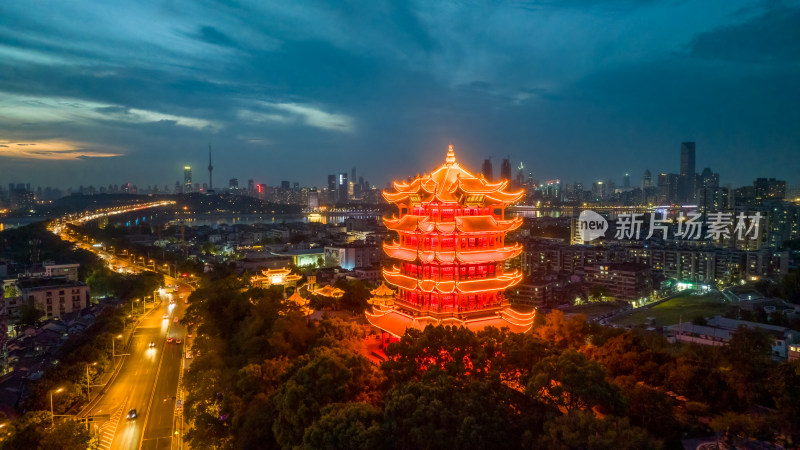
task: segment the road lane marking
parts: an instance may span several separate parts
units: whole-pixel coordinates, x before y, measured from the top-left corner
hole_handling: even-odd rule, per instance
[[[100,427],[100,449],[110,449],[118,427],[126,402],[120,405],[117,409],[111,416],[109,420]]]
[[[153,383],[150,399],[145,413],[145,418],[141,433],[141,435],[138,448],[141,448],[144,439],[144,435],[147,428],[147,424],[149,419],[150,412],[157,387],[160,372],[162,367],[165,351],[164,351],[166,344],[162,342],[161,350],[159,359],[159,363],[154,382]]]

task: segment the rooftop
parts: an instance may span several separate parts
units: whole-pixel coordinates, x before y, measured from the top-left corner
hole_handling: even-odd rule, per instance
[[[86,286],[86,284],[78,281],[69,281],[65,278],[61,277],[50,277],[48,278],[24,278],[17,281],[18,286],[22,289],[42,289],[47,288],[70,287],[77,287]]]

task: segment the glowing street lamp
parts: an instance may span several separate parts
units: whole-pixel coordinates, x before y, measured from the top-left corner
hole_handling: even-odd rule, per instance
[[[59,393],[63,391],[63,388],[59,388],[56,390],[52,390],[49,392],[50,396],[51,416],[51,426],[54,426],[54,418],[53,397],[53,393]]]
[[[112,363],[115,368],[116,364],[116,361],[115,356],[116,358],[115,349],[115,340],[118,339],[122,339],[122,334],[112,337]]]
[[[89,401],[90,397],[90,386],[91,388],[90,381],[89,370],[89,366],[96,366],[98,362],[94,362],[90,364],[86,362],[86,368],[87,388],[87,401]]]

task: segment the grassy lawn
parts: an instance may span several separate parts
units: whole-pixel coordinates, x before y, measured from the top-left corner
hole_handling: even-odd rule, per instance
[[[722,314],[729,309],[730,305],[724,303],[720,294],[715,292],[702,295],[695,295],[687,294],[676,297],[649,308],[641,308],[615,321],[622,325],[645,325],[647,317],[655,317],[655,326],[662,326],[676,324],[683,320],[683,322],[690,322],[696,317],[707,317]]]
[[[578,313],[586,315],[589,318],[607,313],[620,308],[622,304],[616,303],[592,303],[590,304],[570,307],[564,310],[565,313]]]

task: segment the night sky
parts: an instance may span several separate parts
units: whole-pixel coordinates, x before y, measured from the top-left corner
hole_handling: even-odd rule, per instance
[[[535,179],[590,182],[609,179],[620,184],[626,171],[638,186],[643,171],[678,173],[680,142],[697,141],[697,171],[707,166],[720,173],[721,185],[749,185],[755,177],[775,177],[800,186],[800,2],[706,1],[606,1],[454,2],[434,1],[288,2],[242,1],[36,1],[0,2],[0,183],[17,182],[64,187],[120,183],[174,185],[186,164],[194,166],[195,182],[207,182],[207,147],[214,150],[215,186],[235,177],[276,186],[282,180],[323,187],[328,173],[356,171],[380,188],[386,181],[432,170],[443,162],[448,143],[454,143],[458,159],[476,172],[484,158],[491,157],[498,171],[501,159],[510,156],[514,167],[522,162]]]

